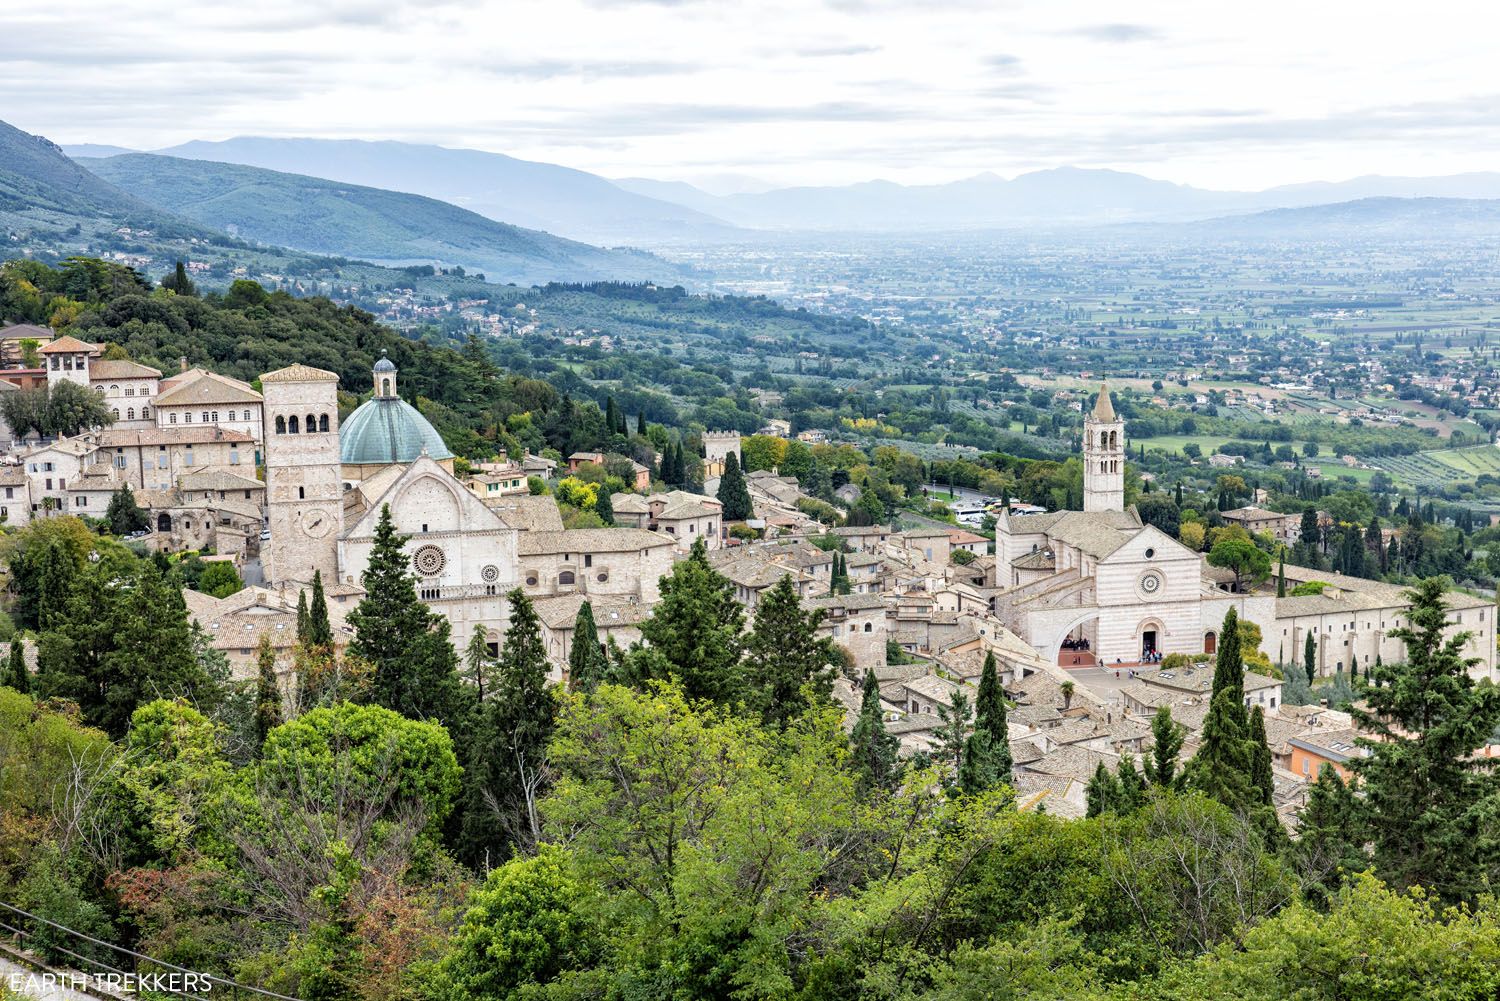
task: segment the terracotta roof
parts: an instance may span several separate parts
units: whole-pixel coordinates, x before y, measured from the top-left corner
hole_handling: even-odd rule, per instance
[[[91,353],[99,350],[98,346],[80,340],[70,335],[65,335],[50,342],[39,349],[41,354],[66,353]]]
[[[163,374],[157,369],[128,360],[101,359],[91,362],[89,369],[90,380],[98,380],[144,378],[158,378]]]
[[[263,397],[242,383],[213,373],[204,373],[199,377],[178,383],[160,394],[156,400],[156,407],[184,405],[188,406],[261,402]]]
[[[625,528],[602,528],[553,531],[529,531],[518,534],[518,555],[525,556],[550,555],[561,553],[587,553],[624,552],[674,545],[674,540],[666,535],[641,529]]]
[[[261,383],[306,382],[338,381],[338,375],[332,372],[301,364],[295,364],[269,373],[262,374],[260,378]]]

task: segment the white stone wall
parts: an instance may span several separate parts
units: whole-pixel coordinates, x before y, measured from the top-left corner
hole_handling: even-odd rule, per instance
[[[158,380],[153,377],[125,378],[106,381],[91,380],[91,385],[104,396],[106,406],[110,408],[115,417],[112,428],[144,429],[157,426],[155,412],[155,402]]]
[[[166,429],[188,427],[215,426],[248,434],[258,442],[265,441],[267,430],[262,403],[245,402],[228,405],[171,405],[155,408],[155,426]],[[337,422],[336,405],[330,415],[331,428]],[[306,410],[299,417],[299,422],[305,420]]]
[[[660,598],[659,579],[672,571],[673,547],[657,546],[649,549],[598,553],[573,552],[522,556],[520,562],[521,587],[530,595],[536,597],[573,593],[637,598],[647,604],[654,604]],[[567,575],[571,575],[572,583],[567,583]]]

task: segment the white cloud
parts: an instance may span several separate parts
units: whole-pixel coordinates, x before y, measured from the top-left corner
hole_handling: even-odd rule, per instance
[[[687,177],[712,172],[747,174],[782,183],[842,183],[876,177],[930,183],[990,169],[1003,174],[1062,164],[1117,167],[1206,186],[1243,187],[1371,173],[1437,173],[1500,168],[1495,129],[1492,43],[1500,18],[1490,5],[1436,0],[1393,21],[1352,0],[1266,0],[1255,7],[1142,0],[1123,8],[1103,0],[963,0],[938,6],[881,0],[666,0],[261,0],[248,8],[187,0],[165,17],[155,0],[117,0],[106,22],[92,0],[54,0],[1,18],[0,117],[61,142],[102,142],[146,148],[246,134],[386,138],[478,147],[619,176]]]

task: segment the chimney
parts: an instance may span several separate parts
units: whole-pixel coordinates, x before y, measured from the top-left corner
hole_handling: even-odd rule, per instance
[[[184,356],[179,357],[179,372],[186,372],[188,369],[188,359]]]

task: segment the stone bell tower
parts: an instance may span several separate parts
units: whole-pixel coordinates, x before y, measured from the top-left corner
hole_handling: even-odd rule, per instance
[[[261,551],[266,581],[276,584],[287,580],[310,581],[318,570],[327,584],[338,581],[337,544],[343,528],[343,506],[337,399],[337,374],[299,364],[261,375],[264,421],[266,499],[271,537]]]
[[[1107,386],[1101,386],[1095,405],[1084,421],[1083,460],[1083,506],[1085,512],[1124,511],[1125,434],[1123,421],[1115,413]]]

